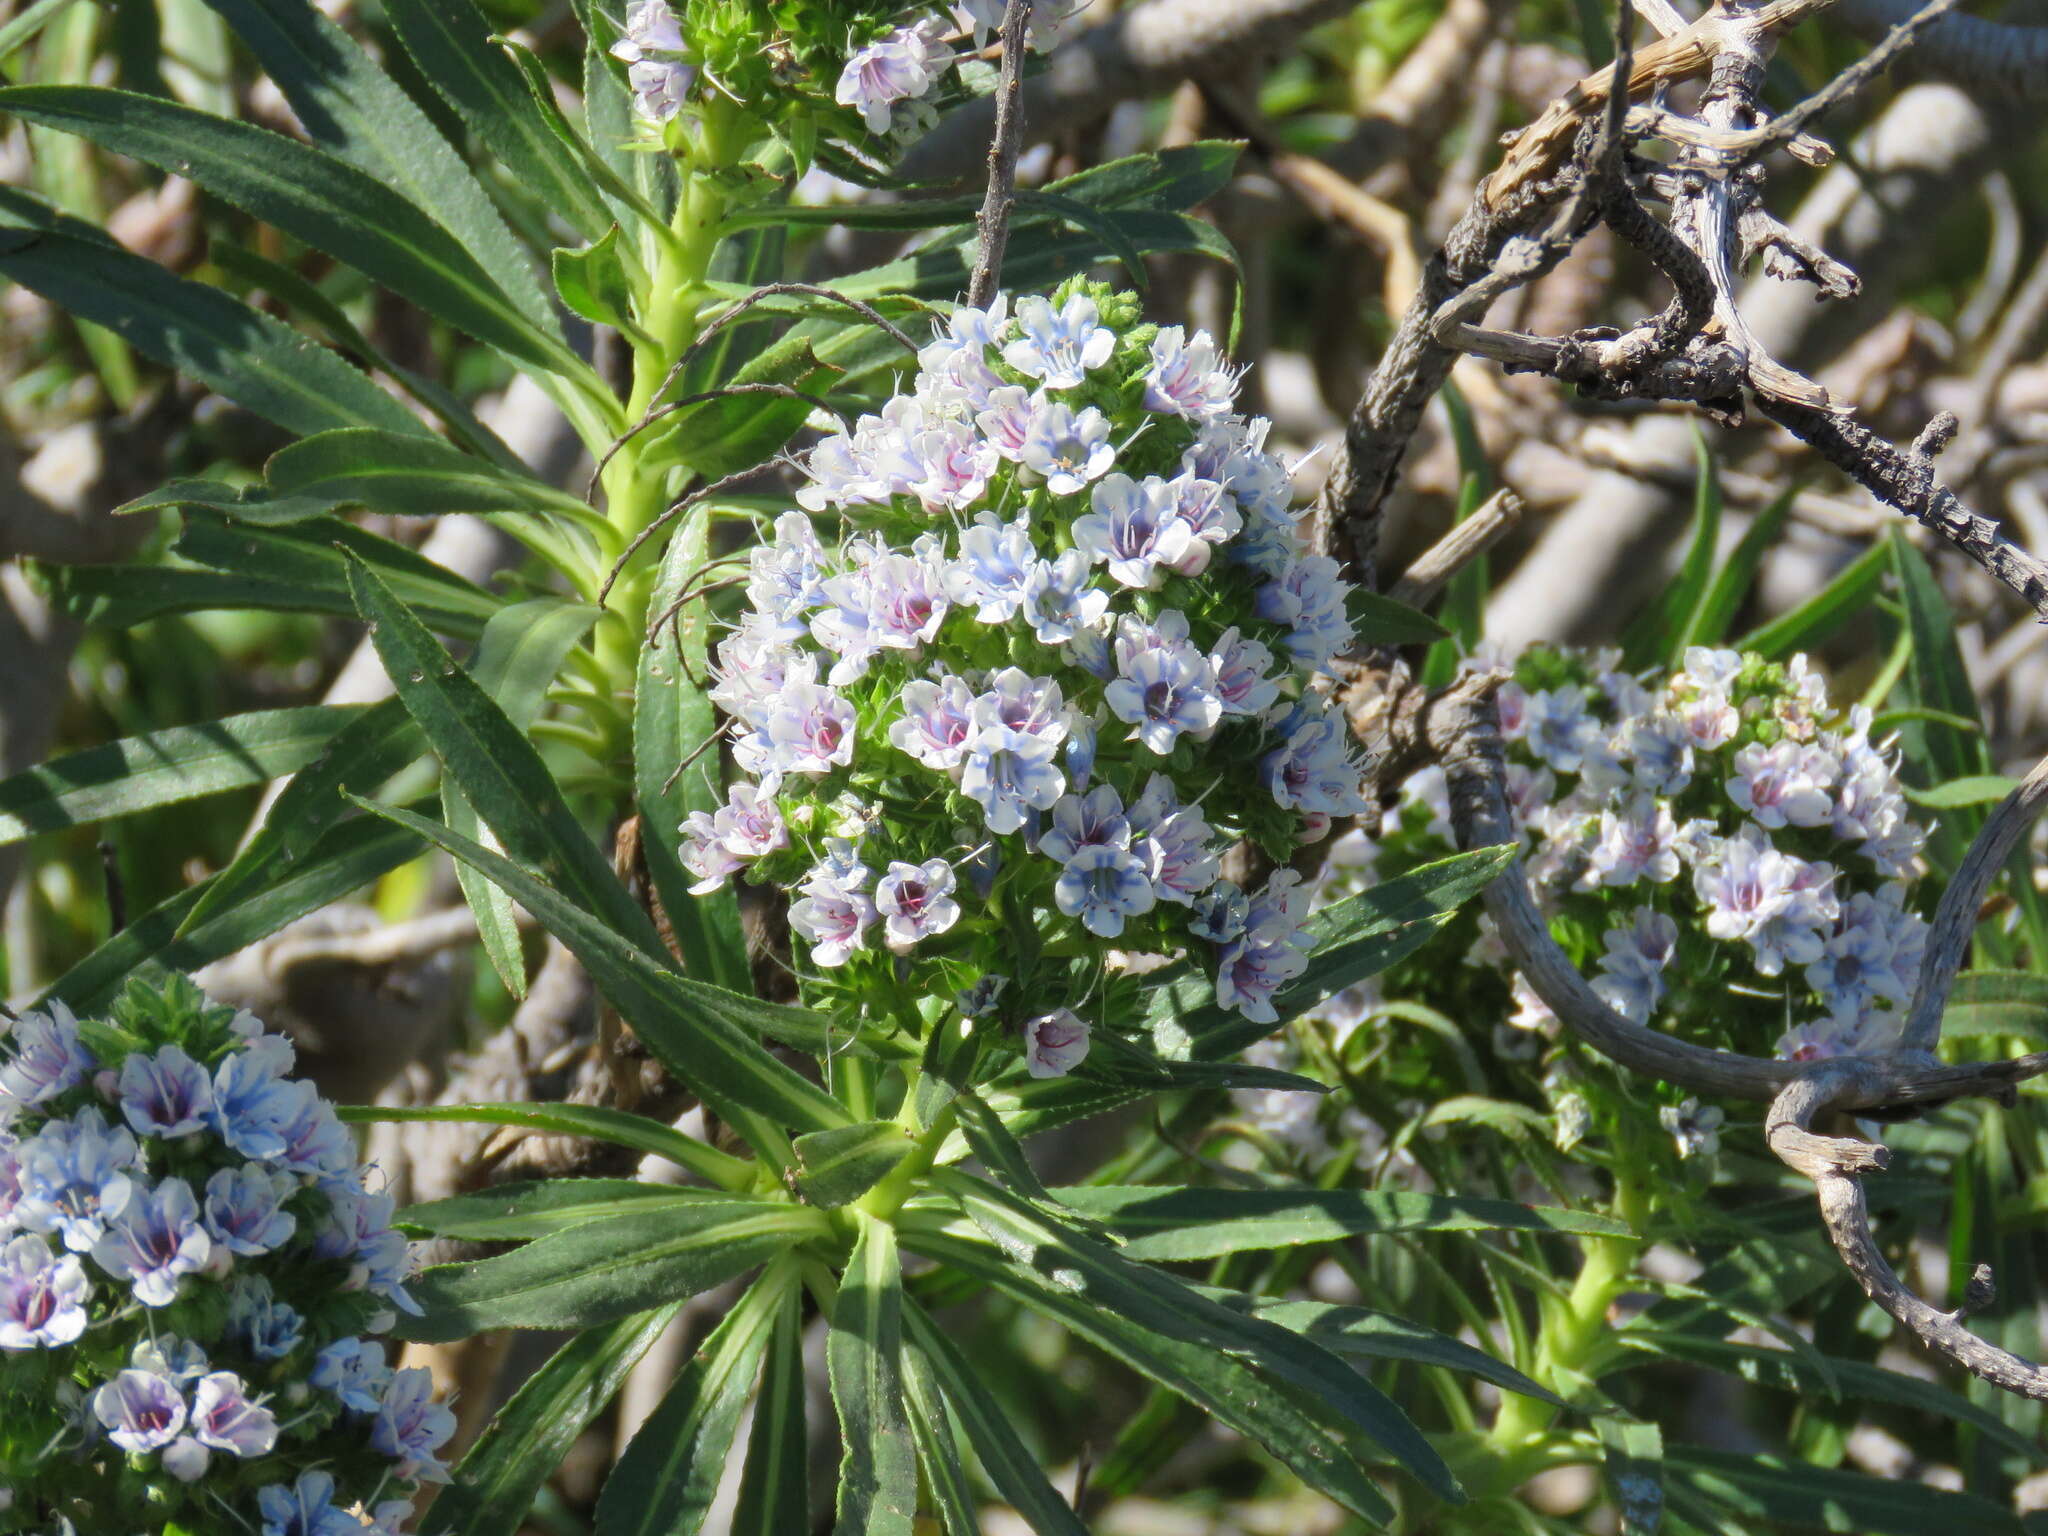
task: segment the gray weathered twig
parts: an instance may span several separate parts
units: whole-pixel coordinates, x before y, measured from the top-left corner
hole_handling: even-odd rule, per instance
[[[1015,194],[1016,167],[1023,136],[1022,68],[1033,0],[1007,0],[1001,27],[1001,61],[994,122],[988,153],[988,178],[986,196],[977,217],[977,252],[967,296],[968,305],[985,309],[997,294]]]

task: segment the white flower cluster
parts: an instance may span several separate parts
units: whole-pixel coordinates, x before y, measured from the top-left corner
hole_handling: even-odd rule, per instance
[[[1781,667],[1728,650],[1696,647],[1661,685],[1618,671],[1618,658],[1534,648],[1518,659],[1498,698],[1512,813],[1530,852],[1527,869],[1542,905],[1569,930],[1599,934],[1595,990],[1624,1016],[1712,1033],[1738,998],[1733,1012],[1777,1018],[1779,1052],[1795,1060],[1886,1050],[1894,1041],[1919,971],[1927,926],[1907,900],[1926,831],[1913,821],[1886,744],[1871,740],[1872,715],[1860,706],[1832,719],[1824,681],[1801,656]],[[1440,768],[1414,776],[1382,833],[1390,839],[1417,828],[1427,808],[1425,835],[1448,835],[1448,807]],[[1517,976],[1515,1026],[1547,1029],[1551,1014]],[[1485,937],[1473,958],[1498,962],[1498,942]],[[1753,1052],[1759,1041],[1731,1037],[1724,1043]]]
[[[217,1529],[223,1509],[263,1536],[395,1535],[411,1512],[410,1485],[446,1477],[436,1453],[455,1427],[424,1370],[390,1370],[382,1346],[363,1337],[390,1328],[394,1309],[418,1311],[405,1289],[408,1245],[390,1226],[391,1198],[366,1189],[347,1130],[311,1084],[289,1078],[293,1047],[247,1014],[209,1005],[190,983],[178,977],[161,986],[132,985],[109,1019],[80,1022],[60,1003],[0,1027],[0,1405],[0,1482],[12,1495],[9,1517],[59,1532],[133,1530],[191,1508],[190,1529]]]
[[[901,975],[872,951],[948,960],[968,984],[987,976],[1034,923],[1075,951],[1184,949],[1192,938],[1215,944],[1218,998],[1253,1020],[1273,1021],[1275,991],[1302,970],[1307,891],[1284,869],[1253,894],[1220,881],[1220,855],[1248,835],[1279,856],[1365,806],[1344,723],[1306,681],[1350,636],[1335,562],[1300,551],[1286,468],[1262,450],[1267,423],[1231,414],[1235,381],[1207,335],[1137,326],[1135,300],[1075,283],[1058,296],[958,311],[922,356],[915,387],[810,452],[807,483],[751,558],[747,612],[717,650],[713,698],[734,721],[733,760],[748,777],[685,827],[681,857],[706,891],[738,871],[797,892],[790,916],[814,967]],[[830,547],[809,514],[838,515]]]
[[[633,92],[636,112],[646,121],[657,126],[673,120],[681,111],[700,72],[692,59],[677,16],[666,0],[633,0],[626,14],[624,34],[610,49],[611,55],[627,64],[628,85]]]
[[[919,104],[947,69],[972,55],[955,53],[949,39],[960,33],[970,34],[978,51],[1000,27],[1005,7],[1004,0],[966,0],[949,8],[945,18],[924,14],[894,27],[849,55],[836,86],[835,100],[859,112],[871,133],[888,133],[901,104]],[[1032,0],[1028,37],[1030,48],[1043,52],[1058,42],[1060,27],[1086,0]]]

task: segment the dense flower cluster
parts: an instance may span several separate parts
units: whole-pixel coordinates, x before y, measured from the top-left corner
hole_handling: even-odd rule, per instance
[[[784,75],[836,68],[836,80],[827,74],[833,101],[856,114],[870,133],[882,135],[927,127],[934,118],[929,99],[946,73],[978,53],[1001,27],[1004,0],[964,0],[951,6],[868,6],[848,24],[821,7],[814,18],[795,7],[782,20],[797,28],[766,51],[779,55]],[[632,0],[625,14],[623,34],[609,51],[625,65],[638,114],[656,128],[677,118],[700,86],[737,98],[744,82],[724,80],[724,70],[707,66],[706,57],[731,51],[720,45],[734,41],[714,33],[701,38],[686,36],[684,17],[668,0]],[[1038,52],[1050,48],[1082,0],[1032,0],[1028,44]],[[709,15],[701,19],[709,26],[720,19]]]
[[[395,1535],[411,1511],[410,1487],[446,1477],[437,1453],[455,1426],[423,1370],[392,1370],[373,1335],[391,1327],[395,1310],[419,1310],[406,1292],[407,1244],[390,1226],[391,1198],[366,1188],[348,1132],[311,1084],[292,1079],[293,1047],[247,1014],[210,1005],[187,980],[133,984],[106,1020],[79,1021],[60,1003],[0,1026],[0,1482],[0,1530],[111,1532],[153,1528],[189,1509],[186,1528],[259,1530],[263,1536]]]
[[[959,311],[923,354],[914,387],[811,451],[806,484],[751,558],[747,611],[718,648],[713,697],[734,722],[733,760],[746,777],[684,829],[683,860],[706,891],[738,872],[794,891],[790,917],[817,987],[864,1001],[965,992],[963,1012],[1069,1007],[1033,1021],[1031,1070],[1067,1071],[1087,1046],[1082,1004],[1111,952],[1209,955],[1222,1005],[1271,1023],[1276,992],[1303,969],[1308,890],[1284,867],[1250,893],[1221,880],[1221,855],[1247,837],[1277,860],[1365,807],[1345,725],[1308,680],[1351,636],[1335,561],[1301,550],[1286,467],[1262,449],[1267,423],[1231,413],[1236,379],[1206,334],[1138,325],[1136,300],[1076,281],[1054,295]]]
[[[1498,695],[1512,812],[1527,849],[1530,881],[1561,937],[1582,936],[1596,991],[1620,1014],[1752,1053],[1770,1043],[1793,1060],[1882,1051],[1894,1042],[1919,971],[1927,927],[1908,900],[1926,830],[1914,822],[1886,745],[1873,740],[1871,712],[1859,706],[1838,719],[1830,711],[1824,681],[1801,656],[1781,666],[1730,651],[1695,647],[1661,684],[1618,671],[1616,657],[1530,649]],[[1426,769],[1410,781],[1383,833],[1409,843],[1446,837],[1449,817],[1441,769]],[[1517,976],[1515,1025],[1549,1029],[1549,1012]],[[1501,958],[1497,942],[1483,936],[1470,958],[1489,964]]]

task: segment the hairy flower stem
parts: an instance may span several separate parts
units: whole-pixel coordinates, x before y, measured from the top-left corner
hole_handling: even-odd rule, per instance
[[[715,97],[706,101],[699,130],[679,164],[681,183],[675,215],[652,263],[644,309],[637,319],[650,344],[635,346],[632,387],[623,413],[628,422],[644,418],[674,367],[698,335],[698,319],[727,201],[721,180],[731,146],[724,121],[732,109]],[[651,563],[622,573],[607,599],[608,617],[600,623],[591,643],[613,696],[631,696],[653,583]],[[651,445],[646,434],[633,437],[612,457],[603,474],[608,517],[623,547],[665,511],[671,500],[671,475],[647,463]]]
[[[1572,1377],[1582,1372],[1599,1346],[1607,1328],[1609,1307],[1631,1277],[1641,1244],[1637,1237],[1592,1237],[1584,1242],[1584,1261],[1569,1294],[1563,1300],[1547,1299],[1542,1305],[1541,1327],[1529,1375],[1562,1395],[1569,1395]],[[1499,1474],[1503,1487],[1486,1491],[1504,1493],[1525,1479],[1524,1462],[1532,1456],[1539,1460],[1559,1411],[1535,1398],[1506,1393],[1487,1442],[1500,1457]],[[1629,1179],[1617,1175],[1612,1213],[1639,1232],[1647,1212],[1647,1193]]]

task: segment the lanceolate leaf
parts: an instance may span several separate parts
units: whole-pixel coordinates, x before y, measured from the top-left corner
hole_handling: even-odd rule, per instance
[[[1189,1344],[1247,1358],[1276,1383],[1318,1404],[1333,1425],[1368,1436],[1441,1498],[1462,1499],[1459,1484],[1437,1452],[1393,1402],[1317,1344],[1277,1326],[1221,1307],[1178,1279],[1140,1262],[1133,1247],[1116,1250],[1073,1231],[1030,1202],[955,1169],[940,1169],[932,1179],[1021,1269],[1041,1278],[1050,1287],[1078,1294],[1090,1305]]]
[[[598,1105],[505,1103],[403,1106],[344,1106],[339,1112],[344,1120],[360,1123],[388,1122],[497,1124],[554,1135],[587,1137],[663,1157],[724,1187],[741,1187],[751,1180],[751,1165],[647,1117]]]
[[[189,177],[224,199],[346,263],[460,330],[544,371],[582,378],[588,373],[552,327],[526,314],[467,250],[423,210],[394,188],[321,150],[255,126],[201,113],[155,98],[98,87],[24,86],[0,91],[0,110],[89,139],[105,148]]]
[[[590,972],[597,987],[666,1066],[730,1124],[752,1114],[804,1130],[820,1130],[851,1123],[843,1104],[760,1047],[747,1031],[750,1012],[771,1006],[690,981],[670,970],[512,862],[450,832],[441,825],[388,806],[368,806],[379,815],[392,818],[451,855],[482,870],[569,947]]]
[[[350,363],[293,328],[210,286],[171,275],[156,263],[128,252],[91,226],[56,212],[27,194],[0,187],[0,273],[81,319],[107,327],[139,351],[293,433],[308,433],[342,427],[371,426],[425,437],[430,430]]]
[[[982,1527],[976,1513],[977,1502],[962,1459],[949,1408],[938,1387],[933,1370],[922,1353],[906,1348],[899,1353],[907,1408],[918,1461],[946,1536],[982,1536]]]
[[[551,313],[535,274],[532,254],[513,236],[481,183],[416,102],[337,25],[308,0],[207,0],[230,24],[281,89],[310,140],[337,157],[393,187],[450,231],[538,326],[552,326]]]
[[[905,1130],[894,1121],[874,1121],[805,1134],[794,1139],[797,1186],[806,1202],[825,1209],[843,1207],[864,1194],[902,1162],[914,1146]]]
[[[928,1366],[991,1482],[1040,1536],[1086,1536],[1086,1526],[1046,1477],[1037,1457],[1024,1446],[972,1363],[938,1324],[916,1303],[906,1300],[904,1313],[907,1340]]]
[[[543,118],[517,66],[491,40],[491,30],[470,0],[386,0],[385,14],[421,72],[517,182],[590,239],[602,232],[611,219],[588,174]]]
[[[695,1294],[761,1265],[803,1238],[824,1235],[824,1216],[786,1202],[721,1198],[640,1211],[578,1225],[534,1241],[506,1256],[427,1269],[409,1286],[426,1316],[402,1319],[399,1330],[405,1337],[427,1342],[451,1341],[488,1328],[576,1328],[605,1323],[669,1300]]]
[[[720,1192],[626,1178],[550,1178],[497,1185],[480,1192],[406,1206],[393,1218],[396,1226],[443,1237],[479,1242],[510,1242],[531,1240],[589,1222],[652,1207],[678,1205],[723,1197]],[[384,1118],[382,1114],[345,1107],[340,1113],[344,1121],[355,1123]]]
[[[1246,1189],[1094,1185],[1055,1189],[1054,1199],[1099,1222],[1127,1240],[1121,1252],[1133,1259],[1176,1261],[1212,1258],[1241,1251],[1327,1241],[1367,1233],[1496,1230],[1547,1231],[1580,1235],[1631,1236],[1628,1226],[1609,1216],[1495,1200],[1423,1194],[1409,1191]]]
[[[1036,1268],[1013,1261],[995,1246],[913,1222],[904,1225],[905,1240],[915,1251],[985,1281],[1044,1314],[1152,1380],[1207,1410],[1222,1423],[1257,1442],[1311,1486],[1367,1520],[1383,1524],[1393,1520],[1394,1510],[1317,1401],[1290,1392],[1234,1355],[1151,1329],[1114,1309],[1055,1282]]]
[[[352,563],[349,574],[357,605],[404,708],[413,716],[443,765],[516,862],[546,873],[563,891],[651,956],[662,951],[653,926],[568,807],[551,773],[530,741],[377,577],[364,566]]]
[[[902,1284],[895,1227],[860,1211],[856,1216],[859,1233],[832,1311],[827,1350],[832,1395],[839,1418],[843,1445],[835,1536],[911,1536],[917,1507],[917,1467],[907,1419],[900,1359]]]
[[[0,844],[75,825],[109,819],[194,798],[265,783],[310,763],[339,731],[363,713],[363,706],[313,706],[247,713],[204,724],[166,728],[61,757],[0,782]]]
[[[676,1300],[571,1338],[492,1418],[488,1427],[453,1471],[453,1485],[438,1495],[419,1529],[420,1536],[514,1536],[523,1528],[535,1497],[582,1433],[609,1405],[633,1369],[677,1315],[682,1303]]]
[[[774,1536],[810,1528],[809,1446],[801,1294],[792,1286],[778,1307],[761,1378],[731,1536]],[[679,1529],[669,1536],[688,1536]]]
[[[2022,1536],[2022,1523],[2009,1509],[1977,1495],[1940,1489],[1908,1479],[1880,1478],[1841,1468],[1786,1462],[1776,1457],[1716,1451],[1688,1446],[1666,1448],[1665,1477],[1675,1499],[1680,1486],[1716,1507],[1743,1517],[1744,1530],[1758,1529],[1756,1522],[1850,1532],[1861,1536]]]
[[[713,1503],[737,1427],[765,1351],[773,1340],[779,1351],[786,1332],[800,1332],[795,1266],[786,1261],[772,1264],[695,1353],[661,1403],[640,1428],[609,1475],[597,1507],[595,1527],[598,1536],[696,1536]],[[788,1367],[772,1357],[764,1393],[775,1390],[775,1373]],[[781,1529],[802,1529],[802,1522]]]

